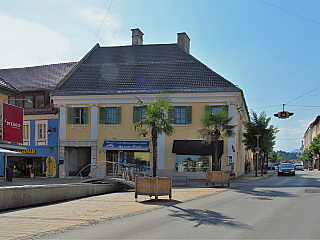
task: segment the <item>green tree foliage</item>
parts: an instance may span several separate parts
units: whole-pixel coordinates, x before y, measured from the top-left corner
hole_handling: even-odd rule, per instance
[[[301,157],[302,161],[307,162],[308,162],[309,165],[312,165],[313,159],[313,153],[311,149],[309,148],[305,149],[304,150],[301,154]]]
[[[267,153],[271,152],[275,144],[276,134],[279,131],[278,128],[273,125],[269,125],[270,121],[271,121],[271,117],[267,117],[265,112],[264,111],[258,116],[256,112],[252,111],[252,115],[249,121],[244,123],[246,128],[246,131],[247,132],[243,133],[244,140],[243,141],[245,145],[247,150],[255,151],[255,147],[257,146],[257,139],[255,135],[261,134],[259,135],[261,135],[259,139],[259,146],[262,150],[259,152],[263,152]]]
[[[270,160],[272,163],[276,163],[278,159],[278,153],[277,152],[273,150],[270,155],[269,158],[270,156]]]
[[[144,108],[145,110],[144,118],[138,122],[134,125],[135,129],[139,134],[139,136],[148,134],[150,131],[152,144],[153,174],[154,178],[157,174],[158,142],[158,136],[163,133],[170,136],[175,132],[175,128],[172,125],[171,120],[166,118],[166,110],[172,109],[172,101],[169,95],[162,93],[158,93],[156,98],[145,103],[137,97],[136,98],[138,101],[139,106]]]
[[[280,151],[277,151],[279,157],[280,157],[286,160],[299,160],[300,153],[299,155],[299,153],[296,153],[292,152],[292,153],[279,150]]]
[[[318,156],[320,153],[320,134],[317,135],[317,136],[313,138],[312,142],[310,143],[310,147],[309,147],[311,151],[314,156]]]
[[[227,108],[222,108],[217,110],[217,111],[213,113],[209,111],[205,112],[204,116],[200,118],[200,126],[202,127],[198,132],[198,137],[203,139],[203,144],[208,144],[213,143],[215,155],[214,162],[214,167],[213,165],[215,171],[219,171],[218,145],[218,141],[224,139],[234,136],[235,134],[234,130],[235,126],[230,124],[233,118],[228,116],[228,112]]]

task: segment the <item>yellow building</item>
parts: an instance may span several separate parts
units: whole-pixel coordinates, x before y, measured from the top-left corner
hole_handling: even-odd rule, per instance
[[[132,45],[116,47],[100,47],[98,44],[82,58],[74,68],[61,80],[52,93],[52,98],[56,107],[59,108],[59,177],[76,175],[82,170],[82,174],[86,174],[90,171],[92,176],[101,177],[115,171],[120,173],[127,170],[140,171],[152,166],[150,159],[151,146],[148,134],[140,138],[132,125],[144,115],[144,110],[138,107],[136,96],[145,101],[152,100],[158,92],[167,92],[173,100],[174,109],[167,114],[174,118],[174,125],[177,130],[175,134],[171,136],[160,135],[158,141],[158,175],[172,175],[180,172],[192,179],[204,178],[204,172],[212,166],[213,147],[203,145],[197,136],[197,132],[200,128],[199,119],[207,111],[214,111],[218,108],[224,106],[228,107],[229,116],[233,116],[232,124],[236,125],[235,136],[220,142],[218,154],[221,159],[221,170],[233,170],[237,177],[245,172],[245,161],[251,159],[242,142],[242,134],[245,130],[243,123],[249,119],[249,115],[242,90],[207,67],[189,53],[190,40],[186,33],[178,33],[178,43],[172,44],[163,44],[143,45],[143,33],[138,29],[132,29]]]

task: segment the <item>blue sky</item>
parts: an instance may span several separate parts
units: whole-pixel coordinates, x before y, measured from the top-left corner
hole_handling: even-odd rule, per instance
[[[320,66],[320,19],[319,15],[320,1],[316,0],[170,0],[134,0],[106,0],[102,1],[86,0],[52,0],[48,1],[38,0],[0,0],[0,54],[0,68],[11,68],[40,65],[80,60],[97,42],[102,46],[131,45],[131,28],[140,28],[144,34],[144,44],[176,43],[178,32],[186,32],[191,39],[190,53],[213,70],[241,88],[244,92],[248,108],[257,112],[266,111],[267,115],[272,117],[271,124],[279,127],[280,131],[277,135],[276,150],[291,151],[300,147],[304,132],[320,112],[320,105],[318,101],[320,94],[319,70]],[[272,116],[275,113],[282,110],[282,104],[287,104],[284,108],[295,115],[283,121]]]

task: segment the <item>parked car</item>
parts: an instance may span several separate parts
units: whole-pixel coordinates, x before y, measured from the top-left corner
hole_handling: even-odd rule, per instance
[[[303,165],[298,163],[299,164],[295,164],[294,166],[295,170],[299,170],[304,171],[304,166]]]
[[[291,163],[283,163],[279,165],[278,172],[278,176],[287,175],[295,176],[295,169]]]

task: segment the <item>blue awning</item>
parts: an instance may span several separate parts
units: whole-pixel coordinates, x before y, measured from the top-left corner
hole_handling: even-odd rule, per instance
[[[124,151],[122,150],[129,151],[149,151],[149,146],[150,140],[105,140],[101,149],[102,150],[117,150]]]

